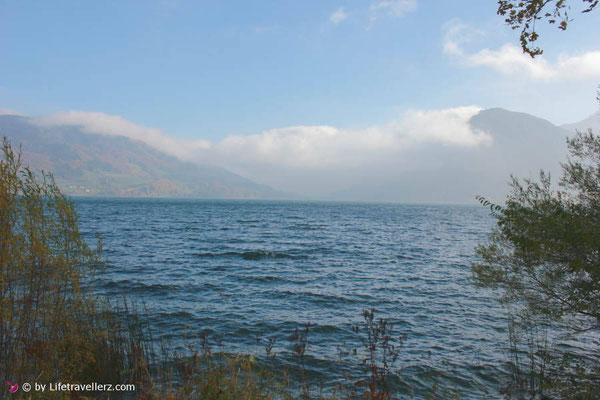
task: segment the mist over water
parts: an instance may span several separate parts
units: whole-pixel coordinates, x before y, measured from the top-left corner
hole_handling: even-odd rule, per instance
[[[102,234],[108,266],[98,278],[99,290],[110,295],[125,295],[145,302],[155,334],[182,348],[184,334],[203,331],[220,340],[223,351],[252,353],[263,357],[265,338],[278,337],[274,348],[278,361],[292,369],[289,337],[300,323],[314,323],[309,335],[308,362],[314,375],[325,384],[339,383],[344,373],[360,372],[358,358],[347,353],[361,344],[350,328],[362,321],[362,309],[375,308],[377,317],[389,318],[397,332],[407,334],[397,367],[403,371],[394,383],[401,392],[411,386],[419,395],[437,382],[460,388],[465,398],[496,398],[506,359],[502,351],[506,338],[506,316],[491,292],[477,288],[471,283],[470,263],[474,258],[474,247],[484,241],[494,223],[486,208],[475,206],[464,206],[294,202],[140,199],[76,199],[82,233],[92,241],[97,233]]]

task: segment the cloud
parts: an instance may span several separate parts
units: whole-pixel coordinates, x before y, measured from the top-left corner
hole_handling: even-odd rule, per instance
[[[464,52],[461,46],[470,42],[479,37],[483,36],[484,32],[466,24],[457,19],[453,19],[445,23],[442,27],[444,34],[443,47],[444,53],[459,56],[464,56]]]
[[[36,118],[35,123],[47,126],[78,126],[85,132],[107,135],[119,136],[123,136],[143,142],[159,150],[184,160],[190,160],[194,158],[197,151],[203,149],[210,147],[210,142],[203,140],[187,141],[170,137],[158,129],[142,126],[126,120],[122,117],[98,112],[70,111],[66,111],[53,114],[49,116]]]
[[[483,109],[477,106],[466,106],[440,110],[426,111],[408,111],[399,122],[392,126],[398,134],[415,142],[424,143],[435,142],[447,145],[466,147],[475,147],[491,144],[492,138],[485,132],[474,129],[470,126],[469,121],[472,117],[478,114]]]
[[[566,74],[567,73],[583,77],[594,78],[600,77],[600,51],[593,51],[569,57],[565,56],[560,56],[557,65],[558,69]]]
[[[496,50],[484,48],[476,52],[470,53],[464,50],[463,46],[469,42],[475,37],[483,33],[457,20],[453,20],[444,25],[443,52],[455,57],[465,65],[471,67],[487,67],[506,75],[523,75],[534,80],[563,80],[596,78],[600,77],[600,51],[590,51],[575,55],[561,54],[557,61],[552,63],[542,56],[532,58],[528,55],[524,54],[520,48],[511,44],[505,44]]]
[[[476,53],[465,56],[465,61],[472,66],[486,66],[507,75],[513,75],[524,74],[529,77],[536,80],[540,79],[544,80],[558,78],[559,72],[555,66],[550,65],[547,60],[540,56],[533,59],[529,56],[523,53],[521,49],[511,44],[505,44],[500,49],[496,50],[483,49]]]
[[[79,126],[85,132],[126,137],[143,142],[159,150],[184,160],[210,162],[228,168],[238,169],[242,167],[263,166],[303,169],[335,169],[373,165],[385,158],[392,159],[404,152],[428,145],[437,145],[468,148],[490,145],[492,139],[487,133],[471,129],[468,120],[482,110],[478,106],[469,106],[438,110],[408,110],[396,121],[383,125],[376,125],[363,129],[342,129],[331,126],[296,126],[274,129],[250,135],[231,135],[215,143],[200,139],[192,141],[174,138],[157,129],[138,125],[121,117],[98,112],[66,111],[34,119],[37,124],[48,126]]]
[[[405,14],[416,11],[417,7],[417,0],[379,0],[371,3],[370,8],[371,17],[371,21],[375,20],[382,16],[389,16],[399,18],[404,16]]]
[[[469,119],[480,111],[479,107],[471,106],[443,110],[425,111],[407,111],[399,120],[389,124],[360,130],[345,130],[330,126],[299,126],[270,130],[257,134],[242,136],[230,136],[215,144],[214,149],[221,161],[230,162],[237,166],[259,164],[292,168],[331,169],[363,166],[378,163],[382,158],[394,157],[403,152],[427,144],[433,144],[471,148],[489,145],[493,139],[487,133],[471,129]]]
[[[323,196],[348,188],[376,185],[401,190],[402,196],[390,195],[390,199],[416,199],[419,194],[430,200],[438,197],[427,193],[447,186],[458,192],[459,183],[446,184],[451,174],[446,166],[468,158],[477,159],[493,142],[491,134],[471,127],[469,120],[482,110],[477,105],[437,110],[407,110],[391,122],[360,129],[347,129],[324,125],[314,126],[304,125],[272,129],[248,135],[230,135],[218,141],[212,142],[200,139],[192,141],[175,138],[157,129],[136,124],[121,117],[98,112],[67,111],[33,119],[35,123],[46,126],[78,126],[82,131],[96,134],[124,136],[139,141],[183,160],[222,167],[247,178],[282,190],[310,195]],[[377,196],[375,191],[363,188],[363,194]],[[435,181],[421,181],[424,176],[433,176]],[[449,201],[450,197],[445,194],[436,201]],[[412,192],[412,188],[422,184],[422,188]],[[439,177],[433,171],[442,171]]]
[[[341,7],[337,9],[330,15],[329,19],[332,23],[336,25],[347,19],[348,15],[345,11],[343,7]]]

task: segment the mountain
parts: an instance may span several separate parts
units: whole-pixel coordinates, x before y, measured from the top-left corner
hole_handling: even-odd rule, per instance
[[[34,170],[42,170],[52,172],[58,184],[68,195],[101,196],[218,198],[259,199],[282,198],[284,194],[220,168],[199,165],[181,161],[152,148],[141,142],[120,136],[112,136],[87,133],[76,127],[49,127],[37,125],[30,118],[11,115],[0,115],[0,137],[5,136],[9,138],[13,147],[22,146],[23,161]]]
[[[384,165],[368,165],[342,171],[349,184],[346,188],[318,198],[329,200],[382,201],[457,203],[473,203],[476,195],[482,195],[494,201],[502,201],[508,192],[511,174],[520,178],[537,178],[540,170],[550,171],[555,183],[561,175],[560,162],[565,161],[567,154],[566,137],[572,135],[572,130],[597,126],[599,122],[593,117],[580,123],[559,127],[545,120],[531,115],[494,107],[480,112],[469,120],[470,128],[487,133],[492,139],[488,145],[465,147],[431,143],[402,153],[402,158],[386,160]],[[27,117],[0,115],[0,136],[8,136],[14,145],[22,145],[24,161],[33,168],[52,172],[65,192],[72,195],[109,196],[225,198],[243,198],[268,199],[292,197],[220,168],[199,165],[181,161],[143,143],[124,137],[89,133],[73,126],[40,126]],[[320,179],[318,175],[310,179]]]
[[[596,134],[600,133],[600,112],[598,112],[584,120],[576,123],[567,124],[560,126],[563,128],[573,132],[579,131],[586,132],[591,128]]]
[[[566,137],[572,133],[547,121],[525,113],[515,112],[499,108],[482,110],[469,121],[471,128],[483,131],[493,138],[491,145],[474,148],[439,146],[431,146],[425,150],[421,149],[418,154],[418,158],[411,161],[412,168],[408,170],[391,167],[378,179],[368,178],[344,190],[333,193],[327,198],[363,201],[386,201],[452,203],[473,203],[478,194],[495,201],[502,201],[510,189],[509,184],[511,174],[520,178],[538,178],[540,170],[549,171],[554,181],[561,176],[560,162],[564,162],[567,154]]]

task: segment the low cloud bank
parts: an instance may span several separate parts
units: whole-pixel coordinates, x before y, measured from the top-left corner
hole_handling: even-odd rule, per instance
[[[431,111],[408,111],[397,121],[385,125],[375,126],[360,130],[345,130],[330,126],[298,126],[271,130],[257,134],[244,136],[230,136],[215,145],[213,149],[221,161],[233,163],[235,166],[259,164],[304,169],[335,169],[347,167],[367,166],[377,164],[384,158],[396,157],[405,152],[413,151],[421,145],[432,144],[472,148],[491,144],[492,138],[486,133],[472,129],[468,122],[470,118],[479,112],[481,108],[474,106]]]
[[[405,152],[413,151],[420,146],[431,144],[455,147],[474,148],[491,144],[492,138],[487,133],[472,129],[467,121],[482,109],[476,106],[469,106],[440,110],[427,111],[413,110],[407,111],[396,121],[359,130],[342,129],[331,126],[296,126],[274,129],[251,135],[231,135],[215,143],[200,139],[191,141],[174,138],[157,129],[138,125],[121,117],[98,112],[66,111],[35,119],[37,124],[48,126],[77,126],[86,132],[99,134],[123,136],[143,142],[159,150],[187,161],[208,161],[227,168],[239,169],[245,167],[251,170],[253,165],[306,169],[335,169],[375,165],[385,158],[396,157]]]
[[[184,160],[190,160],[194,158],[197,151],[211,147],[210,142],[201,139],[192,141],[187,141],[171,137],[159,130],[154,128],[138,125],[119,116],[112,115],[99,112],[69,111],[64,111],[47,116],[39,117],[34,120],[37,124],[45,126],[78,126],[85,132],[99,134],[117,136],[123,136],[143,142],[159,150]]]
[[[394,121],[361,129],[347,129],[331,126],[295,126],[273,129],[249,135],[230,135],[218,141],[178,139],[160,130],[139,125],[114,115],[76,111],[67,111],[33,119],[37,124],[56,127],[77,126],[84,132],[123,136],[140,141],[183,160],[223,167],[233,172],[279,190],[300,194],[308,198],[387,201],[432,202],[472,202],[476,194],[484,194],[501,200],[506,191],[508,175],[529,176],[539,168],[552,170],[563,157],[565,132],[534,117],[501,109],[483,110],[475,105],[437,110],[407,110]]]
[[[47,126],[79,126],[82,131],[97,134],[124,136],[147,144],[154,148],[184,160],[223,167],[243,176],[279,189],[314,196],[320,196],[335,192],[362,182],[385,181],[387,177],[402,171],[406,172],[423,170],[440,163],[441,155],[469,152],[473,154],[492,145],[492,136],[486,132],[472,128],[469,123],[470,118],[482,111],[476,105],[439,110],[409,110],[400,115],[398,119],[389,123],[361,129],[344,129],[332,126],[296,126],[273,129],[251,135],[230,135],[217,142],[202,140],[186,140],[175,138],[160,130],[135,124],[121,117],[97,112],[67,111],[33,119],[36,124]]]

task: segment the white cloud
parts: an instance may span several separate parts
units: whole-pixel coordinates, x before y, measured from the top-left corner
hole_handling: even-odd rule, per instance
[[[395,131],[401,135],[415,142],[435,142],[447,145],[451,145],[465,147],[475,147],[491,144],[492,138],[487,133],[474,129],[470,126],[469,121],[472,117],[479,113],[482,109],[476,106],[468,106],[441,110],[427,111],[410,111],[406,113],[399,123],[394,124]]]
[[[489,145],[492,139],[487,133],[471,129],[469,119],[480,111],[480,107],[471,106],[429,111],[408,110],[396,121],[383,125],[377,125],[364,129],[342,129],[331,126],[297,126],[275,129],[249,135],[231,135],[215,143],[203,140],[188,141],[174,138],[157,129],[138,125],[121,117],[98,112],[69,111],[56,113],[49,116],[36,118],[38,124],[49,126],[79,126],[84,132],[123,136],[143,142],[159,150],[184,160],[210,162],[228,168],[237,169],[254,165],[303,169],[335,169],[375,165],[383,159],[392,159],[402,153],[427,145],[439,145],[468,148]]]
[[[591,51],[575,55],[561,55],[557,61],[552,63],[542,56],[533,58],[526,54],[517,46],[510,44],[505,44],[496,50],[484,48],[476,52],[470,53],[464,50],[463,45],[469,42],[474,37],[483,33],[457,20],[453,20],[444,25],[444,34],[443,49],[446,54],[454,56],[467,66],[474,67],[482,66],[491,68],[505,75],[524,75],[535,80],[563,80],[596,78],[600,77],[600,51]]]
[[[57,113],[44,117],[36,118],[36,123],[48,126],[79,126],[85,132],[108,135],[123,136],[143,142],[159,150],[184,160],[189,160],[193,158],[198,150],[210,147],[210,142],[203,140],[187,141],[173,138],[167,135],[158,129],[142,126],[126,120],[119,116],[111,115],[99,112],[66,111]]]
[[[122,136],[141,141],[155,148],[184,160],[223,167],[235,173],[282,190],[319,196],[356,187],[362,195],[380,199],[375,191],[368,188],[372,185],[398,190],[401,195],[389,194],[389,199],[451,201],[447,191],[460,192],[462,183],[451,180],[462,173],[460,168],[465,157],[476,159],[486,152],[492,142],[491,134],[470,127],[470,118],[482,111],[477,105],[437,110],[407,110],[395,121],[362,129],[344,129],[332,126],[296,126],[274,129],[247,135],[232,135],[213,143],[203,140],[187,141],[172,137],[157,129],[138,125],[121,117],[97,112],[68,111],[34,119],[36,123],[48,126],[79,126],[84,132]],[[453,171],[446,166],[456,164],[454,160],[461,160]],[[440,189],[443,193],[438,196],[429,193]],[[448,179],[454,183],[447,184]]]
[[[221,162],[230,162],[237,166],[255,164],[301,168],[320,169],[353,167],[376,164],[384,158],[394,157],[403,152],[425,144],[440,144],[448,146],[475,147],[491,144],[492,138],[484,132],[473,130],[469,124],[469,119],[480,111],[480,107],[472,106],[432,111],[408,111],[398,121],[382,126],[375,126],[360,130],[345,130],[330,126],[298,126],[271,130],[256,134],[244,136],[230,136],[213,146]]]
[[[558,69],[565,74],[569,74],[589,78],[596,78],[600,77],[600,51],[591,51],[579,55],[571,56],[560,56],[557,65]]]
[[[475,66],[486,66],[505,74],[510,75],[523,73],[533,79],[549,79],[558,78],[559,72],[555,66],[550,65],[541,55],[534,59],[523,53],[521,49],[511,44],[505,44],[500,49],[496,50],[483,49],[474,54],[466,55],[465,61],[470,65]]]
[[[453,19],[445,23],[442,28],[444,32],[443,50],[447,54],[461,56],[465,54],[461,47],[463,45],[470,42],[476,38],[484,35],[484,32],[466,24],[457,19]]]
[[[343,7],[341,7],[336,10],[330,15],[329,19],[332,23],[336,25],[347,19],[348,15],[345,11]]]
[[[417,7],[417,0],[379,0],[371,3],[370,7],[371,17],[371,22],[378,18],[382,16],[389,16],[399,18],[404,16],[405,14],[416,11]]]

